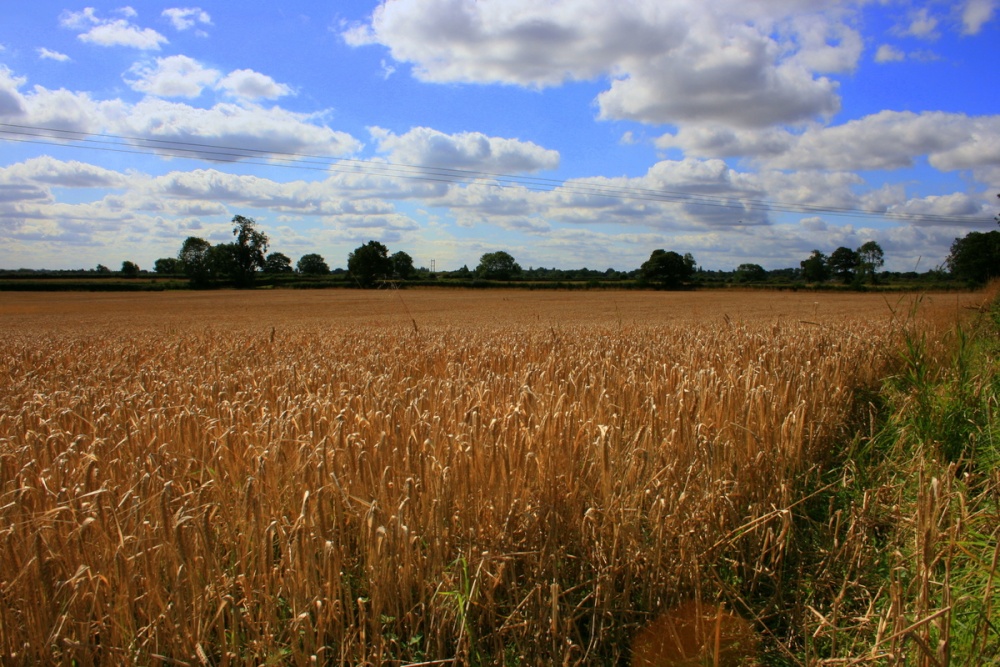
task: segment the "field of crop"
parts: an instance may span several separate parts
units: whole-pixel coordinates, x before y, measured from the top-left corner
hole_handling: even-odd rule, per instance
[[[983,296],[957,293],[917,297],[765,292],[548,292],[407,290],[403,291],[282,291],[128,294],[4,294],[0,310],[0,662],[12,664],[629,664],[633,637],[668,610],[723,606],[710,622],[732,619],[749,656],[762,645],[780,653],[781,611],[769,601],[790,566],[791,514],[827,453],[860,425],[859,397],[890,372],[903,328],[945,329]]]

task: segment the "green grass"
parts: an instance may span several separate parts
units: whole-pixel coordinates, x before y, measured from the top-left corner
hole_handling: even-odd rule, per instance
[[[815,475],[816,497],[803,505],[797,515],[796,569],[787,582],[784,640],[792,650],[774,654],[772,663],[834,665],[967,665],[1000,664],[1000,498],[1000,443],[996,419],[1000,394],[1000,304],[995,300],[942,339],[906,325],[896,368],[880,389],[862,400],[849,447],[835,456],[831,466]]]

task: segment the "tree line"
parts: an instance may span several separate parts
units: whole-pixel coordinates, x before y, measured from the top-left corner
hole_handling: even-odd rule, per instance
[[[465,266],[457,270],[439,274],[456,280],[553,282],[558,281],[598,283],[629,281],[641,285],[674,289],[696,282],[762,283],[767,281],[821,284],[832,281],[859,287],[877,283],[889,274],[879,272],[885,263],[884,251],[876,241],[868,241],[857,248],[839,247],[828,255],[816,249],[795,268],[768,271],[758,264],[743,263],[732,272],[699,269],[693,255],[657,248],[638,269],[630,271],[577,269],[567,270],[536,268],[523,269],[509,252],[502,251],[484,253],[474,271]],[[199,237],[186,237],[176,257],[158,258],[153,267],[158,275],[171,276],[184,275],[194,287],[229,284],[238,287],[252,287],[260,276],[294,276],[317,278],[339,275],[359,287],[371,287],[383,282],[435,278],[427,268],[416,268],[412,257],[402,250],[391,254],[385,244],[371,240],[352,251],[347,257],[347,270],[330,268],[324,257],[316,252],[303,255],[294,266],[288,256],[279,252],[267,253],[271,241],[252,218],[236,215],[232,220],[234,241],[214,245]],[[1000,275],[1000,231],[970,233],[954,240],[944,266],[927,273],[942,277],[946,268],[951,278],[970,284],[981,284]],[[133,261],[123,261],[119,276],[136,279],[143,272]],[[107,266],[97,265],[96,273],[112,274]]]

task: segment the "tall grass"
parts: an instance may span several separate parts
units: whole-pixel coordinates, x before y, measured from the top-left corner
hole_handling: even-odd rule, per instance
[[[800,648],[781,639],[781,584],[798,565],[796,513],[807,505],[802,485],[842,438],[859,388],[874,387],[892,361],[896,332],[881,321],[847,321],[833,328],[798,322],[745,323],[726,320],[723,325],[458,326],[221,328],[217,331],[112,330],[99,335],[63,333],[11,336],[0,364],[0,653],[8,663],[139,664],[612,664],[628,660],[630,639],[654,617],[691,599],[725,605],[749,620],[780,659],[795,660]],[[927,520],[960,509],[944,503],[959,480],[938,481]],[[879,628],[879,650],[890,650],[907,628]],[[929,582],[922,608],[941,593]],[[925,554],[928,572],[941,561]]]
[[[996,620],[1000,602],[1000,445],[996,430],[996,411],[1000,394],[997,335],[1000,328],[996,285],[986,293],[980,310],[944,336],[930,334],[908,321],[896,361],[872,407],[870,428],[857,436],[848,454],[833,471],[841,477],[835,493],[828,494],[829,505],[814,553],[821,558],[810,565],[802,603],[815,618],[807,631],[806,662],[834,665],[980,665],[1000,663],[1000,625]]]

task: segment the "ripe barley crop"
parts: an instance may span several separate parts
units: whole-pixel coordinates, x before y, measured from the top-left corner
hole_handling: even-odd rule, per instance
[[[11,302],[0,316],[6,339],[0,370],[0,654],[8,662],[247,664],[282,663],[378,664],[452,659],[490,663],[612,662],[627,654],[629,638],[658,612],[689,599],[718,599],[732,580],[766,597],[793,537],[788,508],[800,501],[801,482],[848,423],[857,389],[877,383],[891,357],[897,309],[861,296],[857,311],[810,297],[768,295],[772,303],[701,302],[702,313],[666,305],[661,295],[626,295],[612,308],[607,300],[553,306],[553,295],[489,294],[478,303],[408,292],[409,312],[400,316],[385,295],[183,295],[156,307],[144,301],[94,305],[42,300],[40,316]],[[957,296],[923,307],[928,319],[954,316]],[[597,297],[557,295],[564,302]]]

